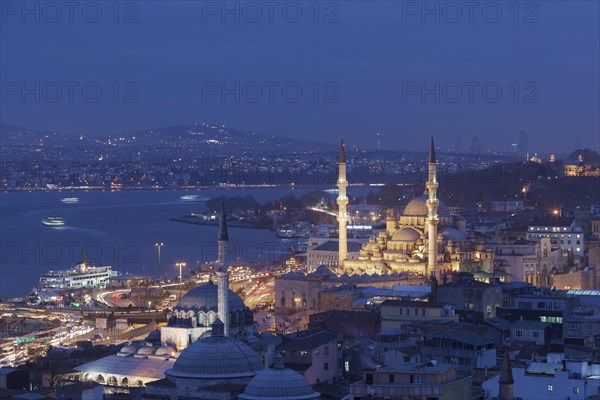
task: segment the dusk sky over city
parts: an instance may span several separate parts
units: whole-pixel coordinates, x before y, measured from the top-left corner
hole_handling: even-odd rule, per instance
[[[390,1],[304,2],[256,7],[256,3],[150,1],[122,3],[117,8],[101,1],[97,7],[62,9],[59,17],[53,8],[40,6],[38,13],[26,14],[27,2],[2,2],[1,46],[2,123],[34,129],[89,134],[107,134],[201,122],[220,123],[232,127],[293,138],[304,138],[333,143],[342,132],[350,144],[371,148],[379,131],[383,147],[396,150],[426,150],[425,136],[435,132],[440,148],[453,148],[456,133],[460,132],[466,149],[473,134],[479,136],[483,148],[506,152],[517,141],[520,128],[528,134],[530,151],[553,152],[599,146],[600,5],[595,1],[490,2],[469,8],[469,2],[394,2]]]

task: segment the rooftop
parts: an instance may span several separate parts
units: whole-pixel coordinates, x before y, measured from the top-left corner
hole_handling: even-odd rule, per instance
[[[312,250],[321,251],[326,251],[337,252],[339,249],[339,242],[336,240],[331,240],[323,243],[313,248]],[[362,244],[356,242],[348,241],[347,244],[349,252],[357,252],[361,250]]]
[[[530,223],[529,226],[560,227],[569,227],[573,223],[574,219],[573,217],[562,217],[546,217],[538,219]]]
[[[301,331],[295,334],[291,337],[289,336],[284,336],[283,342],[276,348],[279,350],[311,350],[335,340],[341,335],[339,332],[330,330],[322,330],[318,331],[312,330],[307,330],[305,331]]]
[[[389,306],[396,307],[410,307],[431,308],[441,308],[445,306],[445,303],[433,302],[423,301],[401,300],[386,300],[381,303],[381,307]]]
[[[87,373],[91,372],[94,373],[115,375],[132,376],[154,379],[160,379],[164,377],[164,371],[170,368],[174,365],[175,360],[171,359],[161,359],[126,357],[122,357],[115,355],[111,355],[106,357],[75,367],[76,371]]]
[[[427,363],[398,363],[387,365],[382,367],[377,370],[379,372],[408,372],[431,373],[435,373],[444,372],[456,368],[456,366],[448,364],[444,364],[435,362],[429,362]]]

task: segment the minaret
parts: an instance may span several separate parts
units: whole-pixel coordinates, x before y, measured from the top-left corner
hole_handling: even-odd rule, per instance
[[[427,271],[429,275],[433,274],[436,278],[439,276],[439,272],[437,264],[437,238],[438,210],[439,202],[437,198],[437,192],[438,184],[436,174],[436,165],[434,141],[432,135],[430,143],[429,159],[428,164],[428,179],[426,186],[428,193],[427,205],[428,211],[427,224],[428,222],[428,269]]]
[[[500,372],[499,383],[499,400],[514,400],[514,382],[511,365],[508,349],[506,349],[504,353],[504,357],[503,364],[502,368]]]
[[[345,148],[342,136],[340,144],[339,173],[337,184],[339,190],[339,194],[337,199],[338,209],[338,214],[337,218],[339,226],[338,229],[339,233],[338,238],[339,247],[338,260],[338,270],[340,274],[343,273],[343,263],[347,258],[347,225],[348,219],[347,210],[348,198],[346,193],[346,189],[348,185],[346,178],[346,169]]]
[[[220,224],[218,240],[218,257],[217,270],[216,272],[218,280],[218,317],[223,323],[224,335],[229,337],[229,310],[228,297],[229,285],[228,264],[226,259],[228,242],[228,235],[224,202],[222,202],[222,206],[220,218]]]

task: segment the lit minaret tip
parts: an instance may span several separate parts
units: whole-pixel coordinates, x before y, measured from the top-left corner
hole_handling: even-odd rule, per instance
[[[435,164],[436,162],[435,153],[435,149],[433,136],[431,136],[430,141],[429,161],[429,164]]]
[[[437,198],[437,192],[438,184],[436,174],[436,167],[435,148],[433,136],[431,136],[430,144],[428,170],[428,180],[426,184],[426,187],[428,191],[428,197],[427,201],[428,215],[427,219],[428,225],[428,274],[439,278],[439,271],[437,263],[437,238],[438,210],[439,202]]]
[[[346,190],[348,183],[346,179],[346,162],[344,141],[342,136],[340,144],[339,170],[339,174],[337,182],[337,186],[339,190],[339,194],[337,199],[338,209],[338,214],[337,218],[339,226],[338,227],[338,270],[341,275],[343,272],[343,263],[347,258],[347,224],[348,220],[347,209],[348,200]]]
[[[218,239],[218,263],[216,272],[218,280],[218,314],[219,318],[223,323],[224,336],[229,336],[229,307],[228,300],[229,282],[227,257],[228,234],[226,220],[225,206],[223,200],[221,209]]]

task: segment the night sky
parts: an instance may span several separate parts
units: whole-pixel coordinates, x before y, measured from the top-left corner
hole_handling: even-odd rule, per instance
[[[597,1],[480,2],[472,10],[463,2],[379,2],[375,1],[281,2],[270,7],[263,2],[228,2],[205,2],[149,1],[127,2],[81,2],[73,11],[60,3],[1,1],[1,39],[2,123],[38,129],[103,134],[201,122],[219,122],[233,127],[292,137],[299,137],[334,142],[342,132],[350,144],[373,147],[377,131],[381,133],[381,146],[388,149],[424,150],[428,142],[423,138],[433,132],[441,148],[455,148],[457,131],[462,134],[463,148],[469,148],[471,136],[478,135],[484,148],[505,151],[517,141],[520,128],[528,134],[530,151],[548,152],[599,146],[600,9]]]

